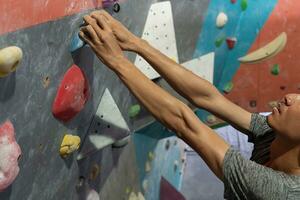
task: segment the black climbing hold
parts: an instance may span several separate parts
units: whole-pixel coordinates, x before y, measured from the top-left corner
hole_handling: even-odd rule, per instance
[[[113,6],[113,11],[117,13],[119,12],[121,8],[119,3],[115,3]]]

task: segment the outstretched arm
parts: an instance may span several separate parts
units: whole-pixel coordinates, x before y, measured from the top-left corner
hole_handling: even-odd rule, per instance
[[[102,16],[106,19],[114,34],[123,50],[133,51],[141,55],[175,90],[196,106],[203,108],[211,112],[217,116],[228,122],[243,132],[249,129],[251,117],[251,113],[248,112],[225,98],[212,84],[189,71],[169,58],[153,47],[145,41],[137,37],[128,31],[121,23],[116,20],[105,11],[96,11],[91,14],[92,17],[97,20]]]
[[[198,152],[208,165],[213,172],[221,179],[223,178],[223,162],[226,151],[229,149],[229,145],[211,129],[201,122],[189,107],[175,98],[155,84],[142,73],[126,58],[124,56],[121,49],[116,41],[110,28],[107,24],[104,18],[100,18],[97,22],[88,16],[85,16],[85,20],[89,25],[81,29],[80,35],[92,48],[101,61],[114,71],[129,89],[154,116],[159,121],[172,130]]]

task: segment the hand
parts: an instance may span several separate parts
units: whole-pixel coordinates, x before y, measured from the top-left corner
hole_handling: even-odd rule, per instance
[[[138,43],[139,43],[141,39],[137,37],[133,34],[124,26],[118,21],[111,16],[110,14],[103,10],[99,11],[95,11],[90,14],[90,15],[93,19],[97,20],[98,24],[104,17],[106,20],[108,25],[111,29],[115,36],[118,41],[121,48],[126,51],[132,51],[136,52],[137,51]]]
[[[84,21],[86,22],[87,26],[81,28],[79,34],[79,35],[86,43],[90,45],[97,56],[102,62],[110,68],[113,69],[118,66],[118,64],[123,62],[126,58],[123,53],[123,52],[116,39],[111,29],[108,25],[104,17],[100,16],[97,21],[89,16],[84,16]]]

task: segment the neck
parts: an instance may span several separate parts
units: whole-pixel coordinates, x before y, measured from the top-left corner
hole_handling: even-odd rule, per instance
[[[270,160],[267,164],[267,166],[275,170],[284,172],[291,175],[300,175],[300,146],[295,144],[295,145],[292,144],[283,139],[278,136],[277,136],[275,140],[273,142],[271,146],[271,151]]]

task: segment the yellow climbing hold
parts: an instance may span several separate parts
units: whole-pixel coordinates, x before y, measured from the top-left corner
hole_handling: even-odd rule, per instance
[[[19,47],[13,46],[9,47],[7,47],[3,49],[0,50],[0,77],[4,77],[8,75],[16,70],[23,56],[22,50]]]
[[[64,158],[66,157],[75,151],[79,149],[81,140],[80,141],[80,137],[67,134],[67,135],[64,136],[60,149],[60,155]]]

